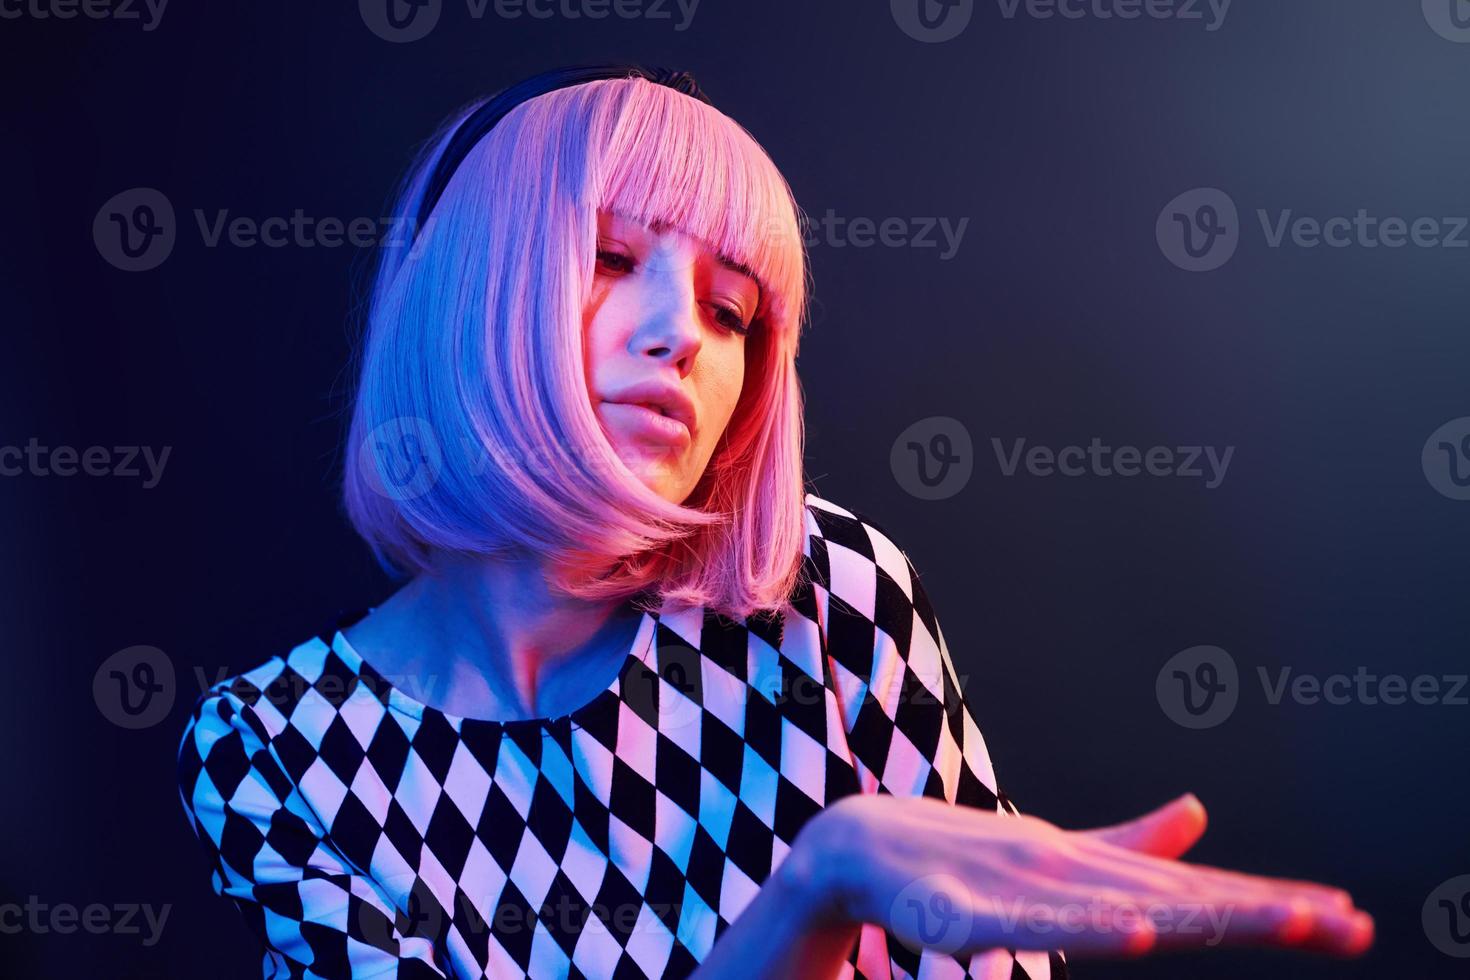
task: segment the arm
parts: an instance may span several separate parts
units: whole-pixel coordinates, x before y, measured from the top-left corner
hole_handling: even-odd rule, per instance
[[[996,787],[979,735],[962,700],[938,627],[906,556],[847,519],[827,522],[832,539],[812,549],[832,601],[822,612],[823,634],[862,791],[829,804],[803,827],[787,857],[693,975],[698,980],[771,975],[828,978],[842,974],[854,938],[860,936],[859,969],[876,976],[1066,976],[1057,945],[1081,955],[1135,955],[1156,950],[1249,946],[1283,947],[1355,956],[1372,944],[1372,921],[1339,889],[1190,865],[1175,860],[1202,834],[1206,815],[1196,799],[1182,798],[1132,823],[1089,831],[1068,831],[1016,812]],[[886,570],[868,583],[863,562]],[[926,699],[912,686],[915,679],[939,699]]]
[[[819,876],[819,866],[808,859],[813,857],[804,828],[791,852],[717,942],[689,980],[824,980],[840,976],[863,924],[844,917],[833,900],[837,892]]]
[[[1000,787],[985,743],[966,696],[966,679],[958,675],[932,602],[909,556],[880,525],[862,513],[812,504],[811,512],[817,534],[810,544],[814,580],[827,597],[819,606],[826,658],[837,688],[848,750],[858,776],[861,795],[930,799],[1003,817],[1018,817],[1018,810]],[[998,949],[951,960],[941,951],[904,943],[878,919],[864,933],[859,962],[866,973],[897,977],[925,975],[1002,975],[1030,980],[1063,980],[1068,974],[1060,951]]]
[[[264,977],[444,979],[429,939],[405,934],[409,928],[371,878],[356,871],[329,842],[317,816],[306,806],[269,746],[270,733],[258,714],[237,694],[220,687],[200,698],[179,746],[179,785],[185,812],[208,858],[214,892],[231,898],[264,946]]]
[[[993,813],[1014,814],[1016,810],[998,789],[984,742],[972,718],[929,599],[906,554],[868,518],[809,497],[805,568],[813,587],[801,608],[814,611],[819,641],[837,703],[841,732],[833,731],[832,750],[848,757],[860,795],[924,796]],[[960,975],[966,966],[976,975],[994,976],[1003,960],[1005,977],[1060,978],[1066,976],[1060,955],[1044,951],[982,953],[981,963],[943,964],[943,952],[906,947],[882,928],[882,919],[855,920],[834,905],[830,869],[843,862],[862,861],[860,853],[835,855],[828,820],[814,820],[800,833],[791,853],[707,957],[696,978],[757,974],[836,977],[859,943],[858,966],[868,976]]]

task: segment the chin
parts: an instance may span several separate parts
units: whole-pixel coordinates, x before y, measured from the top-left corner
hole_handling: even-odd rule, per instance
[[[624,463],[646,487],[667,501],[677,504],[682,503],[692,492],[694,481],[689,480],[680,460],[663,458],[645,446],[633,449],[620,448],[619,454]]]

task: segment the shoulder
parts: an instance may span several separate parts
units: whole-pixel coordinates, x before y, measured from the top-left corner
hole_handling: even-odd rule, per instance
[[[288,799],[320,752],[339,705],[358,688],[358,674],[333,645],[335,628],[311,637],[253,667],[210,686],[198,697],[187,720],[177,750],[176,777],[185,810],[196,830],[222,842],[229,823],[224,811],[249,812],[265,820]]]
[[[870,530],[887,539],[887,531],[870,515],[850,506],[844,505],[808,492],[804,499],[808,532],[824,538],[842,539],[858,529]]]
[[[806,558],[812,581],[841,605],[840,612],[856,612],[870,621],[904,624],[917,614],[937,630],[929,600],[910,557],[883,524],[865,512],[808,493],[806,499],[807,527]]]
[[[330,709],[354,690],[360,678],[359,667],[333,643],[336,630],[360,614],[354,614],[291,646],[286,652],[274,655],[253,667],[215,683],[200,694],[187,720],[184,739],[217,736],[231,729],[265,746],[274,740],[317,705]]]
[[[956,671],[929,597],[907,553],[890,532],[866,513],[809,495],[806,502],[813,527],[809,558],[820,629],[850,748],[866,774],[896,793],[933,795],[993,810],[995,805],[994,778],[982,739],[965,701],[962,678]],[[959,757],[968,762],[968,774],[960,776]]]

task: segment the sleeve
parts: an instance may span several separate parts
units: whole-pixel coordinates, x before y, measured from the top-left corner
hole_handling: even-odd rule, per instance
[[[966,678],[957,674],[932,604],[910,559],[878,525],[862,514],[841,508],[813,510],[818,534],[811,544],[816,581],[825,586],[825,603],[818,601],[819,626],[861,792],[927,797],[999,813],[1019,813],[997,782],[988,751],[965,696]],[[1069,975],[1061,952],[994,950],[975,954],[968,963],[934,949],[915,953],[876,925],[865,926],[856,961],[863,975],[899,978],[937,978],[1004,977],[1010,980],[1061,980]],[[885,972],[863,967],[866,945],[879,943],[879,935],[890,959]]]
[[[421,980],[448,976],[436,962],[431,940],[411,935],[409,920],[396,911],[370,878],[355,871],[327,840],[323,828],[268,747],[270,734],[257,713],[226,688],[213,688],[197,702],[180,743],[178,761],[179,788],[185,812],[207,855],[214,892],[231,898],[264,946],[263,977],[272,978],[399,978]]]

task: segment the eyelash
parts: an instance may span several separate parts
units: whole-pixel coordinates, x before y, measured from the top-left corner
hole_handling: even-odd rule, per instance
[[[743,324],[737,310],[725,304],[714,303],[717,320],[723,328],[742,337],[750,334],[752,328]],[[609,260],[625,263],[627,267],[616,271],[620,274],[631,272],[637,265],[629,256],[606,250],[598,250],[595,257],[599,263]]]

